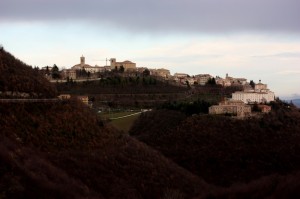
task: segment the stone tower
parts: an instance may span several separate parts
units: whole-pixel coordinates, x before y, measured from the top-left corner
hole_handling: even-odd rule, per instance
[[[84,66],[85,64],[85,57],[82,55],[80,58],[80,62],[81,66]]]
[[[111,70],[114,70],[116,65],[116,59],[115,58],[111,58],[110,61]]]

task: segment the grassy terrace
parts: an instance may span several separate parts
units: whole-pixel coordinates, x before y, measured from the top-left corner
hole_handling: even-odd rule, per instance
[[[117,112],[113,111],[109,112],[104,112],[98,113],[99,117],[100,117],[105,120],[110,120],[110,124],[117,129],[126,133],[129,131],[134,122],[139,116],[141,112],[136,110],[132,111],[125,111]]]

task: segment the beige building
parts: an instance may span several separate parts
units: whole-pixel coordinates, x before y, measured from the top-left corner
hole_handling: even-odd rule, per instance
[[[62,70],[62,75],[64,79],[68,79],[67,78],[74,80],[76,79],[76,70],[72,69],[66,69]]]
[[[80,70],[84,69],[88,67],[92,67],[91,66],[85,63],[85,58],[86,57],[82,56],[80,58],[80,63],[73,66],[72,69],[76,70]]]
[[[211,77],[212,79],[212,76],[208,74],[198,74],[200,75],[195,75],[195,81],[200,85],[206,85],[206,84]]]
[[[170,75],[170,71],[167,69],[162,68],[158,69],[150,69],[150,74],[154,76],[160,76],[158,77],[168,78]]]
[[[216,77],[215,81],[216,79],[216,84],[221,85],[224,87],[227,87],[231,86],[231,80],[229,79],[224,79],[220,77]]]
[[[220,102],[219,105],[216,105],[209,107],[209,114],[230,114],[239,117],[243,118],[241,117],[249,116],[251,113],[251,106],[247,105],[246,105],[241,101],[234,100],[230,100],[228,101]]]
[[[247,83],[247,79],[243,78],[238,78],[230,77],[227,73],[225,79],[221,78],[220,77],[216,78],[216,83],[225,87],[232,86],[246,85]]]
[[[262,84],[261,81],[260,79],[258,84],[257,85],[256,83],[254,88],[256,92],[262,92],[269,91],[268,87],[267,89],[267,84]]]
[[[92,66],[85,63],[85,57],[83,56],[81,57],[80,58],[80,64],[74,65],[71,69],[75,71],[78,70],[83,70],[83,69],[87,72],[91,73],[91,74],[99,72],[101,72],[102,68],[98,66]]]
[[[116,62],[116,59],[115,58],[111,58],[110,61],[111,65],[110,63],[111,70],[117,69],[121,69],[119,68],[122,66],[124,67],[124,71],[135,71],[137,70],[136,65],[137,64],[127,60],[122,62]]]

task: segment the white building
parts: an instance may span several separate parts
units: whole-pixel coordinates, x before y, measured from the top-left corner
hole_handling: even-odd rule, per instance
[[[274,92],[273,92],[268,89],[267,90],[267,85],[260,82],[257,85],[256,83],[254,90],[252,90],[238,91],[232,94],[232,99],[235,100],[240,100],[244,102],[245,103],[267,103],[275,100],[275,96]]]
[[[86,72],[95,73],[101,72],[101,67],[97,66],[93,67],[94,66],[88,66],[84,67],[84,68]]]

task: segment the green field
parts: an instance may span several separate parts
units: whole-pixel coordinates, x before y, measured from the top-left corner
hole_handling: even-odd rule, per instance
[[[117,129],[126,133],[129,131],[132,126],[134,122],[139,116],[141,114],[134,114],[139,112],[135,111],[131,112],[125,111],[127,112],[116,112],[104,113],[100,113],[99,116],[104,119],[111,119],[110,124],[116,128]],[[116,119],[112,119],[115,118],[122,117],[125,116],[129,116],[127,117]],[[133,114],[135,115],[132,115]]]

